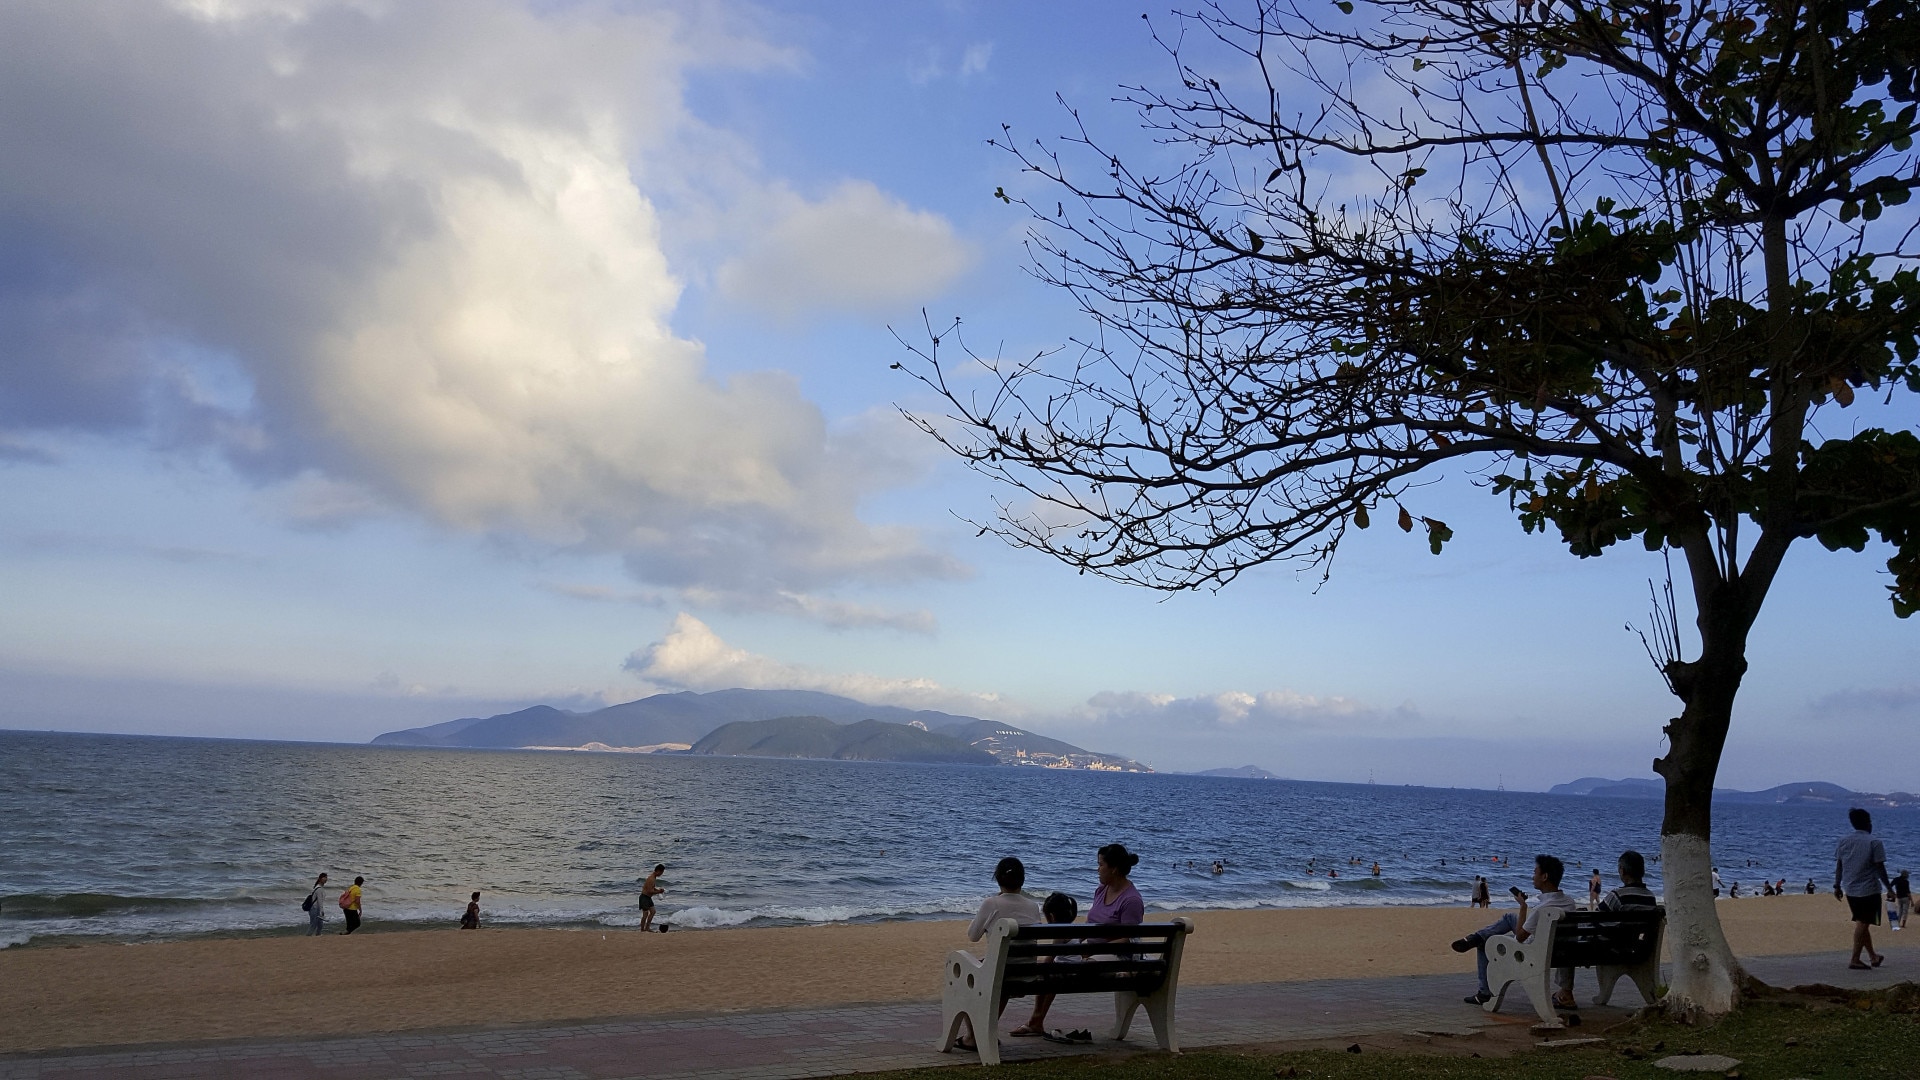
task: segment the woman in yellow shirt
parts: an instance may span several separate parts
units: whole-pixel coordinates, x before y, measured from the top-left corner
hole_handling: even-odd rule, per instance
[[[364,877],[356,876],[352,885],[341,893],[339,902],[344,914],[346,927],[343,933],[350,934],[360,926],[362,913],[362,900]]]

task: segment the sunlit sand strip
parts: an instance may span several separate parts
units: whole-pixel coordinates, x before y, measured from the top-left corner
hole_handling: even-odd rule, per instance
[[[937,974],[946,951],[964,944],[964,923],[927,921],[641,935],[633,931],[490,930],[192,941],[0,950],[0,984],[9,987],[7,1008],[0,1011],[0,1051],[244,1037],[314,1035],[603,1017],[937,999]],[[1191,912],[1197,924],[1183,967],[1184,986],[1450,972],[1472,980],[1472,959],[1448,951],[1446,942],[1489,921],[1489,913],[1465,908],[1346,908]],[[1749,956],[1844,950],[1850,938],[1846,912],[1830,895],[1724,900],[1719,908],[1735,949]]]

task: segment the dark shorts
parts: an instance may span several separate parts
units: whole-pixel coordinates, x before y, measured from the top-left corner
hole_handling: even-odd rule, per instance
[[[643,895],[639,897],[638,906],[640,910],[645,911],[654,909],[655,905],[652,896]]]
[[[1881,923],[1882,897],[1878,892],[1867,896],[1856,896],[1850,895],[1846,897],[1851,913],[1851,921],[1877,927]]]

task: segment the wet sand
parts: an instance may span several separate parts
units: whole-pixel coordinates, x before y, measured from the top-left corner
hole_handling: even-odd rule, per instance
[[[667,933],[515,929],[232,939],[7,949],[0,958],[0,1052],[248,1037],[302,1036],[908,1000],[938,1000],[940,963],[949,950],[965,946],[963,922],[929,921]],[[1199,985],[1458,972],[1471,990],[1473,957],[1450,952],[1446,943],[1501,914],[1457,907],[1339,908],[1188,913],[1197,925],[1182,966],[1182,984]],[[1723,900],[1720,914],[1737,953],[1777,955],[1847,949],[1851,935],[1845,907],[1829,895]]]

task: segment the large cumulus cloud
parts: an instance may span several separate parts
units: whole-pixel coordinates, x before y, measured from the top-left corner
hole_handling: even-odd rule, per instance
[[[0,446],[49,430],[111,431],[217,448],[260,484],[279,485],[312,516],[399,508],[462,529],[619,554],[652,585],[786,597],[849,582],[894,581],[954,571],[911,532],[862,522],[859,499],[900,472],[867,434],[840,432],[776,365],[723,380],[708,375],[702,347],[670,326],[683,284],[663,252],[661,210],[634,178],[686,190],[704,168],[751,187],[680,104],[688,65],[779,63],[781,52],[703,14],[690,17],[644,8],[529,8],[507,3],[201,3],[172,6],[21,3],[0,8]],[[922,244],[952,240],[937,221],[873,194],[869,218],[882,242],[911,222]],[[840,214],[859,239],[859,206]]]

